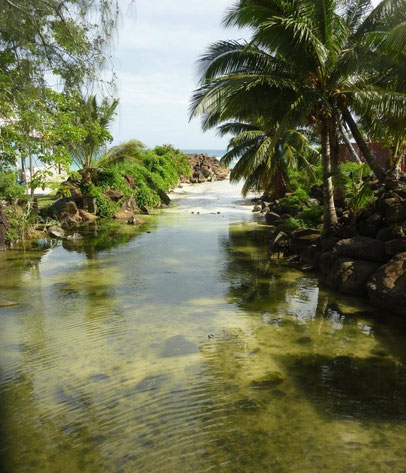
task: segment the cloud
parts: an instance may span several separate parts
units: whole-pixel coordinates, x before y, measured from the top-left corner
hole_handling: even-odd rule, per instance
[[[128,9],[128,1],[122,1],[123,19],[116,48],[114,61],[117,75],[120,99],[119,115],[113,130],[116,143],[133,138],[138,138],[149,146],[165,143],[171,143],[183,149],[201,148],[210,149],[222,149],[226,147],[227,140],[216,136],[214,131],[203,134],[198,119],[189,124],[188,109],[190,97],[197,84],[196,62],[209,44],[220,39],[242,37],[241,32],[226,30],[220,24],[227,8],[233,4],[233,0],[137,0],[134,7]]]

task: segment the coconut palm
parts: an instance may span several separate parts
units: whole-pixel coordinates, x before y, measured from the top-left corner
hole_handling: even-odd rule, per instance
[[[238,159],[230,174],[230,182],[238,182],[244,178],[245,182],[242,191],[244,196],[250,191],[261,192],[274,198],[279,198],[283,196],[289,187],[289,179],[288,168],[296,166],[314,178],[314,174],[310,160],[318,159],[318,152],[309,144],[303,131],[297,130],[288,130],[281,138],[279,143],[274,147],[273,138],[275,130],[268,122],[268,128],[263,120],[257,120],[255,124],[232,122],[219,126],[219,135],[230,133],[236,134],[230,141],[227,152],[220,161],[228,167],[236,158]]]
[[[107,167],[111,165],[124,163],[129,162],[136,160],[138,161],[142,160],[142,155],[141,151],[146,146],[141,142],[137,140],[130,140],[120,144],[111,148],[104,153],[95,163],[95,167]]]
[[[386,175],[371,154],[354,117],[373,110],[382,115],[403,118],[406,113],[406,94],[378,84],[379,72],[376,60],[381,46],[387,38],[399,13],[405,10],[404,0],[384,0],[374,10],[369,0],[353,0],[344,2],[336,0],[240,0],[227,14],[224,24],[250,28],[253,32],[250,42],[224,41],[213,44],[200,62],[202,77],[201,86],[194,94],[191,105],[192,116],[202,115],[204,128],[210,128],[226,120],[234,119],[243,121],[252,116],[276,116],[279,124],[273,136],[273,146],[280,142],[287,130],[312,126],[320,135],[324,176],[325,224],[328,229],[337,222],[332,181],[331,150],[337,153],[338,123],[342,119],[351,131],[360,149],[375,175],[382,181]]]
[[[106,98],[99,103],[96,96],[92,95],[87,98],[79,96],[75,96],[70,102],[74,113],[71,123],[78,131],[73,139],[67,140],[64,144],[71,156],[78,166],[84,169],[91,167],[93,161],[105,152],[107,143],[111,141],[112,137],[109,131],[109,126],[115,115],[118,104],[118,100],[114,99],[110,101]]]

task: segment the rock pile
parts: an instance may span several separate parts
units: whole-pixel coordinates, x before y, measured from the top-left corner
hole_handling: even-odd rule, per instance
[[[273,254],[296,255],[307,267],[320,270],[328,285],[341,293],[353,295],[366,295],[375,306],[406,316],[406,182],[400,182],[397,187],[378,191],[375,205],[359,215],[355,222],[349,220],[348,211],[339,211],[340,225],[329,235],[322,235],[320,228],[291,230],[283,224],[291,217],[279,202],[261,202],[261,209],[267,223],[271,229],[271,249]]]
[[[206,154],[190,154],[189,157],[190,164],[192,171],[191,177],[187,179],[183,179],[184,182],[199,183],[208,181],[210,182],[220,180],[224,180],[228,177],[229,169],[221,165],[218,159],[210,156]]]

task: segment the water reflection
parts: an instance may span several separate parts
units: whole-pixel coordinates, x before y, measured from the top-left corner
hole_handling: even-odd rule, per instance
[[[146,227],[151,233],[125,226],[89,226],[82,240],[49,249],[1,254],[0,285],[5,298],[17,301],[20,305],[0,310],[0,400],[3,407],[1,431],[3,470],[11,472],[187,472],[264,473],[403,472],[406,468],[405,442],[406,357],[405,329],[402,321],[376,312],[359,300],[333,295],[312,275],[280,264],[267,257],[267,232],[244,214],[245,223],[240,215],[179,215],[171,212],[151,219]]]

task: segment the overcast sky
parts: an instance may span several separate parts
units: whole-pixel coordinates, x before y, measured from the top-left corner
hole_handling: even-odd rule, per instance
[[[128,0],[121,0],[123,17],[115,52],[114,64],[118,79],[120,102],[119,112],[113,127],[114,144],[136,137],[150,147],[160,144],[172,144],[181,149],[226,149],[227,138],[217,138],[215,131],[202,133],[199,118],[189,123],[188,108],[191,95],[197,84],[196,61],[210,43],[221,39],[242,38],[243,32],[222,28],[221,22],[227,8],[233,4],[234,0],[136,0],[135,7],[128,11]]]

